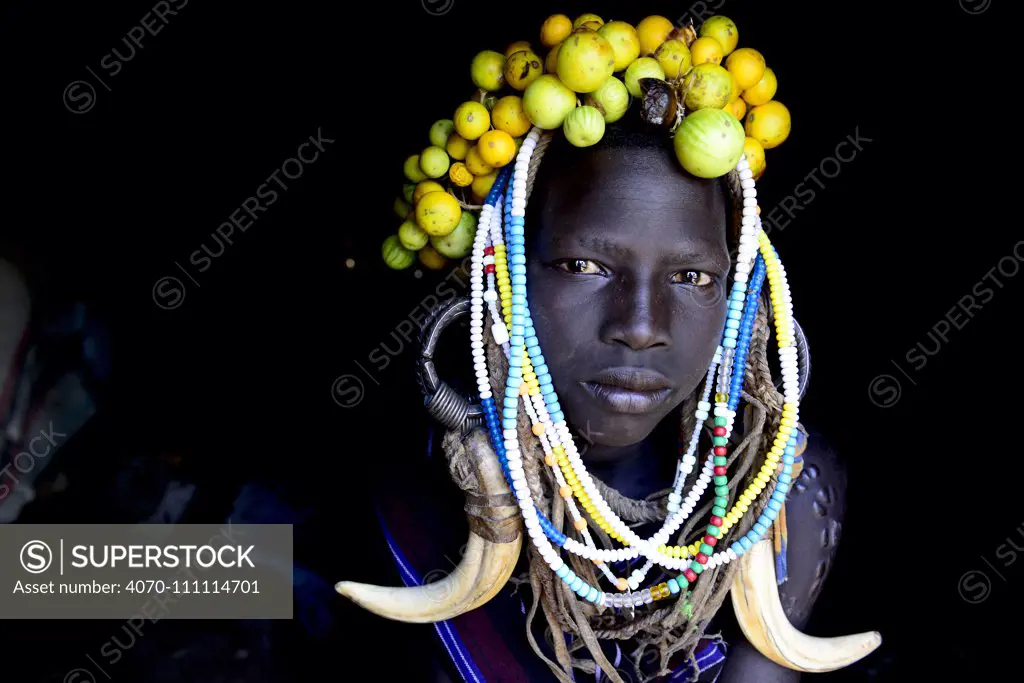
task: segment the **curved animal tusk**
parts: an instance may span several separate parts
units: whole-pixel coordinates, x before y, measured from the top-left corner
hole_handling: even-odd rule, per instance
[[[345,581],[337,583],[335,587],[340,594],[379,616],[394,620],[415,623],[432,623],[452,618],[481,606],[494,597],[507,582],[519,559],[522,543],[522,520],[517,503],[506,482],[495,454],[480,431],[476,430],[464,441],[476,478],[476,493],[467,493],[467,508],[470,530],[468,542],[460,564],[443,579],[418,586],[392,587]]]
[[[429,623],[449,619],[476,608],[488,601],[505,585],[518,559],[522,541],[521,536],[511,543],[492,543],[471,532],[463,559],[453,572],[440,580],[420,586],[390,587],[344,581],[337,583],[336,590],[342,595],[379,616],[394,620],[415,623]]]
[[[776,581],[772,543],[766,539],[757,543],[744,554],[731,588],[732,604],[739,623],[747,639],[761,654],[784,667],[803,672],[828,672],[848,666],[874,651],[881,643],[881,634],[874,631],[838,637],[824,638],[809,636],[796,629],[789,621],[783,610]]]

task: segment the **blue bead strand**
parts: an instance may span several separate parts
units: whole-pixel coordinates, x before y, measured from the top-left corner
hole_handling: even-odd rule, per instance
[[[739,403],[754,322],[757,312],[759,299],[766,273],[766,267],[763,259],[759,253],[754,265],[746,295],[746,302],[741,320],[739,324],[740,334],[736,347],[728,404],[729,410],[736,410]]]
[[[521,360],[524,353],[528,353],[525,341],[526,327],[533,328],[528,305],[513,305],[510,340],[510,371],[506,386],[517,390],[517,396],[505,396],[504,403],[505,429],[515,429],[519,397],[518,392],[521,381],[521,375],[513,377],[511,363],[514,358]],[[509,255],[512,294],[526,297],[526,278],[525,259],[517,263],[514,257],[525,256],[525,239],[523,227],[522,217],[512,217],[509,212],[508,220],[509,226],[507,242],[507,251]],[[559,422],[561,413],[552,389],[550,376],[545,372],[542,376],[537,367],[543,364],[543,355],[530,356],[541,387],[541,392],[548,404],[552,422]],[[583,598],[596,602],[604,595],[598,588],[590,585],[568,569],[562,580]],[[538,517],[545,522],[550,523],[538,510]],[[545,528],[545,534],[550,536]],[[558,546],[564,545],[564,540]]]

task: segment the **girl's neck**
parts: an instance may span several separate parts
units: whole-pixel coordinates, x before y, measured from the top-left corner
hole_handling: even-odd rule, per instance
[[[625,446],[608,446],[584,442],[582,450],[582,457],[589,472],[596,478],[625,496],[636,499],[642,499],[651,494],[671,486],[675,473],[678,443],[678,415],[674,413],[661,422],[657,429],[643,441]]]

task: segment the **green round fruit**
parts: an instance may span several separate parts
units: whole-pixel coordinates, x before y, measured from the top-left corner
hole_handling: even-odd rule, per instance
[[[407,183],[403,185],[403,197],[405,201],[409,203],[413,203],[413,196],[415,191],[416,185],[411,183]]]
[[[463,211],[458,224],[452,232],[444,236],[435,236],[429,238],[432,247],[440,254],[451,259],[463,258],[471,253],[476,233],[477,223],[477,217],[468,211]]]
[[[442,119],[435,122],[431,127],[429,134],[429,138],[431,145],[444,149],[446,147],[449,136],[454,130],[454,122],[450,119]]]
[[[419,155],[411,155],[406,160],[403,168],[406,178],[413,183],[418,183],[427,179],[427,177],[420,168],[420,163]]]
[[[736,118],[724,110],[707,108],[691,112],[682,120],[674,135],[674,150],[678,160],[687,171],[700,178],[716,178],[724,175],[735,168],[744,151],[745,135],[743,127]]]
[[[474,84],[479,88],[492,92],[500,90],[505,84],[504,69],[506,59],[504,55],[492,50],[485,50],[478,53],[471,62],[471,77]]]
[[[731,53],[735,48],[738,43],[738,29],[735,23],[727,17],[720,15],[715,15],[704,21],[700,28],[699,35],[702,37],[710,37],[715,39],[722,47],[723,58]]]
[[[425,149],[420,155],[420,168],[427,177],[432,178],[439,178],[447,174],[449,167],[450,161],[447,153],[443,147],[431,146]]]
[[[595,91],[586,95],[584,104],[597,108],[603,115],[606,123],[613,123],[621,119],[627,110],[631,102],[630,94],[625,84],[615,76],[611,76]]]
[[[557,57],[557,73],[560,80],[570,89],[579,93],[587,93],[597,89],[614,72],[615,62],[615,53],[610,43],[595,31],[581,29],[576,31],[561,44]]]
[[[402,246],[410,250],[416,251],[426,245],[429,239],[429,235],[412,220],[407,220],[399,226],[398,236]]]
[[[633,61],[640,56],[640,42],[635,27],[623,21],[612,21],[602,25],[597,32],[611,44],[615,57],[614,72],[623,71]]]
[[[563,125],[563,131],[568,141],[576,147],[587,147],[596,144],[603,137],[605,130],[605,119],[597,108],[585,105],[576,108],[567,116]]]
[[[400,241],[398,235],[392,235],[384,240],[382,247],[382,257],[387,266],[396,270],[401,270],[409,267],[415,262],[416,258],[415,252],[408,249],[403,246]]]
[[[398,217],[404,220],[414,208],[412,204],[400,197],[395,199],[393,206],[393,209]]]
[[[576,94],[555,76],[551,74],[543,74],[527,87],[523,95],[523,104],[524,110],[532,123],[542,129],[552,130],[561,126],[567,116],[576,106]]]
[[[721,109],[729,103],[733,90],[733,75],[727,70],[719,65],[710,63],[704,63],[694,67],[688,76],[683,79],[684,86],[687,88],[684,100],[685,107],[691,111],[708,108],[715,109]]]
[[[654,78],[665,80],[665,73],[658,61],[650,57],[640,57],[631,63],[627,68],[625,74],[625,84],[630,94],[634,97],[640,98],[643,95],[638,82],[640,78]]]

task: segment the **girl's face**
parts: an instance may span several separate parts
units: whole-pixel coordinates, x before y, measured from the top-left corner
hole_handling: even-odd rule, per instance
[[[594,444],[623,447],[644,440],[664,417],[693,392],[705,374],[723,330],[727,308],[726,286],[730,263],[726,240],[727,202],[717,182],[688,176],[666,149],[591,149],[577,153],[579,163],[558,172],[530,200],[539,202],[532,225],[528,224],[528,299],[541,349],[568,421]]]

